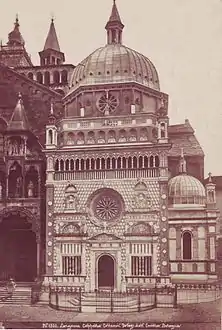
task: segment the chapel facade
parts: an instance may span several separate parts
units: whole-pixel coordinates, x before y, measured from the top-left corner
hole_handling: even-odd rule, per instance
[[[1,113],[0,142],[1,149],[0,226],[2,251],[7,247],[12,251],[7,260],[3,252],[0,256],[2,270],[1,278],[14,277],[19,281],[33,281],[37,276],[46,285],[52,282],[80,287],[87,291],[108,287],[121,292],[128,288],[155,285],[156,281],[165,284],[177,282],[209,282],[217,280],[216,259],[216,223],[218,212],[216,207],[215,186],[210,178],[204,187],[204,153],[188,120],[178,125],[170,125],[168,114],[168,95],[161,91],[157,70],[151,61],[145,56],[123,44],[124,27],[114,0],[111,14],[106,26],[107,38],[106,45],[97,49],[76,66],[65,63],[65,55],[60,49],[53,19],[43,49],[40,53],[40,66],[34,66],[25,48],[25,44],[19,29],[19,22],[17,17],[14,29],[9,35],[8,43],[0,48],[0,109]],[[27,248],[25,242],[34,248]],[[18,259],[24,261],[17,264]]]

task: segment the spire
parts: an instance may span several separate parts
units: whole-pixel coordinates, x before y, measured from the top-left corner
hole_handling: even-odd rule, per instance
[[[186,161],[184,157],[184,151],[182,147],[181,149],[181,154],[180,158],[179,171],[180,174],[186,174],[187,170],[186,169]]]
[[[58,40],[54,23],[54,17],[52,17],[50,26],[48,34],[45,43],[43,51],[39,52],[40,60],[40,64],[41,66],[56,65],[60,65],[64,63],[65,61],[65,57],[64,53],[60,51],[60,48]]]
[[[110,17],[105,27],[107,31],[107,43],[110,44],[117,43],[121,44],[122,42],[122,33],[124,26],[121,20],[116,4],[116,0],[113,0],[113,5]]]
[[[29,130],[28,120],[27,119],[24,107],[21,93],[19,93],[18,97],[18,101],[15,108],[8,126],[8,130],[20,130],[18,131],[25,130]]]
[[[12,32],[9,33],[8,38],[8,45],[11,46],[24,46],[25,43],[23,38],[21,34],[19,29],[20,25],[19,23],[18,14],[16,14],[16,19],[14,24],[14,28]]]
[[[45,43],[44,50],[50,49],[54,50],[58,52],[60,52],[60,48],[56,32],[54,22],[54,18],[52,18],[49,30]]]
[[[109,22],[117,22],[117,21],[121,23],[122,24],[121,20],[116,4],[116,0],[113,0],[113,5],[111,14],[109,20]]]

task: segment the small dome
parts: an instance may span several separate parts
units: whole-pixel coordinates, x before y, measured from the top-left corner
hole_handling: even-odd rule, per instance
[[[170,179],[169,184],[169,203],[172,204],[193,204],[204,205],[205,203],[205,199],[206,195],[204,186],[203,185],[199,180],[192,176],[188,175],[184,173]]]
[[[153,64],[147,57],[121,44],[114,44],[109,44],[96,50],[79,64],[78,64],[73,73],[70,85],[71,88],[75,89],[81,86],[107,83],[136,82],[156,90],[160,90],[158,74]]]

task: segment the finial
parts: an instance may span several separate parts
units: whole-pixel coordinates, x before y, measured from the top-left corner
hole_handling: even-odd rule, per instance
[[[20,91],[18,94],[18,99],[21,100],[22,99],[22,95]]]
[[[15,25],[18,26],[19,25],[19,21],[18,12],[16,15]]]
[[[113,4],[115,5],[116,4],[116,0],[113,0]]]
[[[208,182],[211,183],[212,183],[212,173],[210,171],[208,174]]]
[[[55,19],[54,14],[55,13],[51,13],[51,21],[53,24],[54,21],[54,17]]]

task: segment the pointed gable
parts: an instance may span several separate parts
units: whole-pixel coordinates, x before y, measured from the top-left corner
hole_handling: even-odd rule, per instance
[[[29,126],[28,121],[26,116],[24,107],[21,94],[19,94],[18,101],[15,108],[8,126],[8,130],[25,131],[29,130]]]
[[[45,43],[44,50],[51,49],[60,52],[60,48],[56,32],[53,18],[50,25],[50,27]]]

